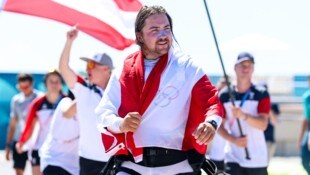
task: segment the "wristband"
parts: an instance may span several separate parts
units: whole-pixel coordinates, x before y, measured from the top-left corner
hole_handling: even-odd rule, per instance
[[[209,123],[213,126],[216,131],[218,126],[216,121],[214,120],[209,121],[207,122]]]

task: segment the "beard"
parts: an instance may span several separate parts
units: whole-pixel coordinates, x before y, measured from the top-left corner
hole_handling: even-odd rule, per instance
[[[157,58],[163,55],[168,53],[171,46],[171,41],[170,43],[168,39],[161,39],[156,42],[154,47],[152,48],[145,46],[144,47],[143,51],[145,55],[148,55],[154,58]]]

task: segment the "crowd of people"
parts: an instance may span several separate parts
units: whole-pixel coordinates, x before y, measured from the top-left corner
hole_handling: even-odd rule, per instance
[[[255,63],[253,55],[245,52],[238,55],[234,66],[236,83],[231,85],[227,79],[221,79],[216,87],[212,85],[205,71],[189,56],[183,53],[174,39],[172,19],[162,6],[144,6],[138,13],[135,24],[136,43],[140,46],[140,50],[128,56],[124,61],[124,65],[120,72],[113,72],[114,68],[112,59],[107,53],[97,54],[92,57],[80,57],[86,64],[86,77],[79,76],[69,65],[71,47],[78,35],[78,29],[73,29],[67,32],[67,39],[59,61],[59,70],[48,71],[44,78],[46,93],[40,92],[33,88],[33,77],[29,74],[19,74],[17,78],[17,86],[21,93],[14,96],[11,103],[11,117],[7,139],[6,157],[9,161],[12,150],[14,166],[17,175],[23,174],[27,160],[31,161],[33,175],[67,175],[71,174],[92,175],[103,174],[132,175],[162,174],[199,175],[202,169],[209,174],[254,175],[267,175],[268,163],[274,153],[275,148],[274,129],[280,112],[278,106],[272,103],[266,86],[253,83],[252,78]],[[306,118],[300,138],[306,133],[305,140],[301,141],[304,167],[309,171],[309,159],[308,122],[310,111],[306,110]],[[212,161],[206,159],[207,146],[213,141],[209,156]],[[309,94],[305,98],[305,108],[309,108]],[[61,91],[64,84],[70,89],[67,93]],[[212,162],[216,164],[216,169]]]

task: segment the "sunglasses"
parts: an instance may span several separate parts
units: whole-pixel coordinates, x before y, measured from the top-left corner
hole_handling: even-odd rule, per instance
[[[24,85],[22,86],[17,84],[16,86],[18,90],[23,91],[28,89],[32,86],[28,85]]]
[[[91,61],[88,61],[87,64],[87,68],[90,69],[94,69],[96,67],[96,63]]]

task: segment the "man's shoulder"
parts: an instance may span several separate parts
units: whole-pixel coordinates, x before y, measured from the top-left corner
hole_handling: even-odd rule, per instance
[[[136,58],[141,52],[142,51],[137,51],[135,52],[130,54],[125,58],[124,62],[127,62],[132,60]]]
[[[15,102],[19,100],[23,95],[22,93],[17,93],[19,94],[15,94],[12,98],[12,102]]]
[[[258,100],[264,98],[269,98],[269,94],[267,89],[266,86],[262,85],[257,85],[253,84],[252,86],[252,90],[255,94],[255,96]]]

